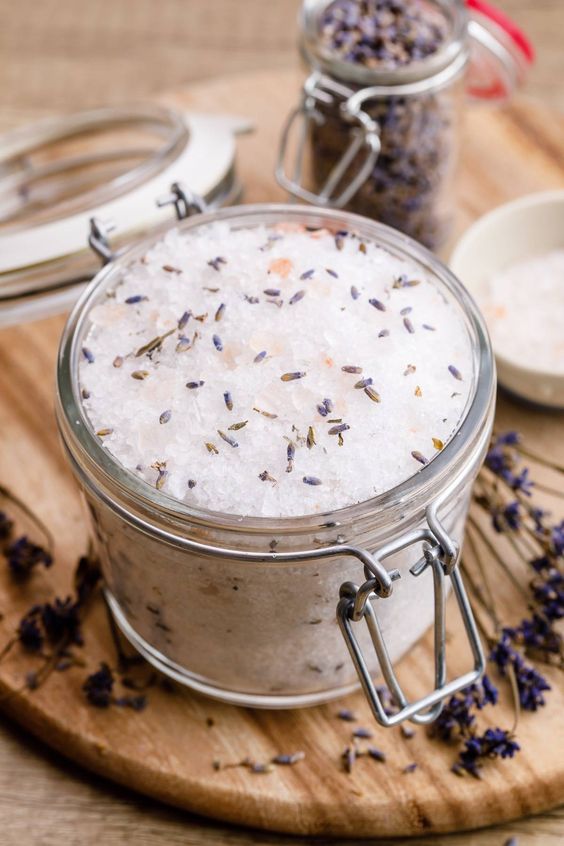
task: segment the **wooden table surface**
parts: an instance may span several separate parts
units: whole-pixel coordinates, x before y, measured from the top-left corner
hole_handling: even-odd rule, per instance
[[[0,0],[0,129],[33,117],[60,110],[122,101],[197,78],[257,67],[281,67],[296,63],[294,13],[299,0],[197,0],[99,0],[83,5],[71,0]],[[110,784],[72,765],[2,718],[0,725],[0,842],[5,846],[24,844],[87,846],[103,838],[105,844],[184,844],[285,846],[299,841],[288,837],[248,831],[195,818]],[[531,33],[540,55],[529,85],[528,93],[564,110],[563,62],[561,36],[564,29],[564,0],[496,0]],[[511,837],[517,837],[519,846],[556,846],[564,841],[564,809],[484,831],[431,839],[436,846],[501,846]],[[410,844],[430,844],[429,840],[410,840]]]

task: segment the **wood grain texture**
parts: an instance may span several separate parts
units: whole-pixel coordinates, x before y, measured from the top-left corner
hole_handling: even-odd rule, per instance
[[[375,742],[388,752],[390,763],[383,769],[364,760],[349,778],[340,771],[339,757],[351,727],[335,719],[335,706],[297,712],[254,712],[229,708],[181,691],[171,695],[158,688],[150,689],[151,706],[140,715],[118,711],[102,712],[85,707],[80,687],[84,676],[104,656],[115,664],[103,606],[99,603],[86,623],[88,668],[54,675],[45,687],[31,695],[20,693],[24,668],[19,660],[9,660],[0,666],[0,691],[4,710],[56,749],[100,773],[160,799],[227,820],[306,834],[361,836],[424,833],[481,826],[553,806],[564,798],[564,772],[561,760],[561,712],[564,697],[556,674],[553,679],[555,690],[541,719],[522,719],[518,732],[526,750],[512,765],[492,765],[484,782],[455,779],[449,771],[453,750],[429,743],[422,730],[409,742],[395,732],[379,731]],[[0,336],[0,412],[2,477],[53,527],[58,541],[57,568],[34,580],[33,592],[0,582],[0,609],[5,615],[1,625],[5,638],[31,601],[68,591],[71,566],[85,546],[87,533],[76,490],[59,450],[52,412],[52,383],[56,347],[62,321],[54,319],[2,332]],[[480,213],[508,198],[532,190],[564,185],[559,152],[564,122],[524,100],[500,112],[475,110],[468,121],[464,168],[461,176],[459,230]],[[240,140],[239,166],[250,202],[282,197],[272,180],[275,145],[281,122],[297,92],[297,74],[274,72],[207,83],[167,99],[201,110],[224,109],[238,112],[256,121],[257,133]],[[519,428],[541,448],[564,459],[560,415],[528,410],[502,398],[498,413],[499,425]],[[294,768],[260,777],[238,769],[215,773],[210,765],[215,756],[230,762],[248,755],[264,760],[279,751],[306,750],[306,760]],[[420,644],[403,664],[414,695],[426,684],[421,668],[429,661],[429,640]],[[241,834],[201,824],[207,842],[283,842],[273,836]],[[178,815],[161,810],[167,821],[156,835],[171,843]],[[363,723],[369,723],[368,709],[358,695],[351,700]],[[503,585],[503,599],[514,618],[516,600],[508,585]],[[496,710],[495,719],[510,726],[512,713]],[[414,774],[403,775],[402,768],[415,759],[420,767]],[[459,635],[453,626],[451,648],[456,654]],[[483,835],[463,835],[462,843],[487,842],[471,839]],[[136,799],[126,810],[133,815],[141,800]],[[95,826],[88,833],[90,843],[97,838]],[[206,727],[206,717],[213,717],[214,727]],[[489,843],[500,843],[500,833]]]

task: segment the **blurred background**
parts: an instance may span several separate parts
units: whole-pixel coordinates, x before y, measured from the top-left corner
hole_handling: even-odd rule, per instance
[[[154,93],[204,78],[256,69],[288,67],[299,63],[296,51],[296,15],[300,0],[89,0],[0,0],[0,126],[4,128],[30,118],[59,111],[150,97]],[[527,94],[564,110],[564,86],[561,75],[564,0],[495,0],[528,34],[540,53],[527,86]]]

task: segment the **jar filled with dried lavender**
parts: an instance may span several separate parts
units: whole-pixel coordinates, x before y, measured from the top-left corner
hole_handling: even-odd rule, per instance
[[[432,248],[439,247],[448,234],[453,217],[453,179],[458,158],[461,118],[467,91],[484,99],[505,98],[520,82],[532,51],[524,36],[498,12],[476,0],[469,0],[470,12],[463,0],[304,0],[301,16],[301,49],[312,72],[304,85],[302,102],[292,114],[283,133],[277,176],[282,185],[297,197],[319,205],[344,207],[397,228]],[[288,149],[301,120],[298,161],[291,177],[285,172]],[[309,185],[305,186],[305,157],[309,146]]]

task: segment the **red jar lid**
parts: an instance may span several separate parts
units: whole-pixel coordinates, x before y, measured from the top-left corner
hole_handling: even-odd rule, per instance
[[[505,13],[483,0],[466,0],[470,15],[469,28],[471,51],[470,68],[468,78],[468,92],[473,98],[491,100],[505,100],[524,82],[528,69],[535,57],[534,48],[526,35]]]

